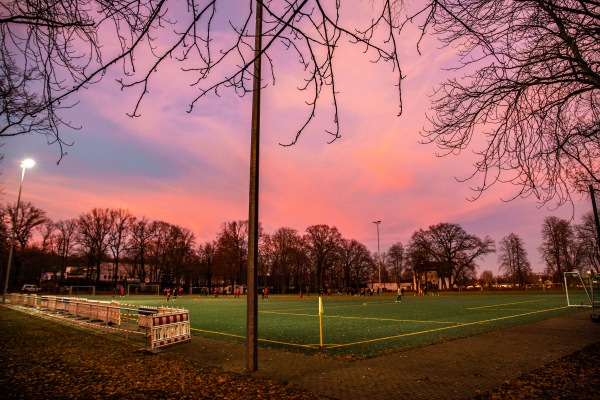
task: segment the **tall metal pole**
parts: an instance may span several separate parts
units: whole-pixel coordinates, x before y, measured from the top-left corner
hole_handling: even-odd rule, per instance
[[[23,161],[21,164],[22,169],[22,173],[20,181],[19,190],[17,200],[16,208],[12,223],[12,231],[11,236],[10,247],[8,257],[8,261],[6,270],[4,287],[3,292],[2,303],[6,303],[6,297],[8,288],[9,278],[12,261],[14,246],[19,208],[20,208],[20,202],[25,170],[27,168],[32,165]]]
[[[598,212],[595,199],[595,194],[593,186],[590,184],[589,186],[590,194],[592,202],[593,209],[596,228],[597,235],[597,239],[599,247],[600,249],[600,222],[598,214]]]
[[[261,60],[262,46],[262,2],[258,0],[256,6],[255,51],[253,90],[252,121],[251,136],[249,208],[248,265],[247,277],[248,283],[247,304],[246,363],[246,372],[252,372],[258,370],[258,295],[257,291],[258,265],[258,240],[259,182],[259,160],[260,126]]]
[[[379,231],[379,224],[382,222],[379,220],[377,221],[372,222],[375,223],[377,227],[377,251],[378,257],[377,255],[378,261],[378,266],[379,284],[379,290],[381,290],[381,269],[380,250]]]

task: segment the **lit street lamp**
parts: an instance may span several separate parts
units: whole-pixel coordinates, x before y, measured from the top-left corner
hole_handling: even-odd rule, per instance
[[[377,221],[373,221],[374,225],[375,223],[377,227],[377,252],[378,264],[379,284],[379,288],[381,291],[381,267],[380,256],[379,237],[379,224],[382,222],[379,220]]]
[[[9,280],[9,276],[12,262],[12,258],[14,249],[14,245],[16,233],[17,222],[20,203],[21,194],[25,170],[34,166],[35,165],[35,161],[31,159],[24,159],[21,163],[22,172],[18,194],[16,207],[12,223],[12,230],[10,246],[6,271],[5,277],[5,281],[3,293],[2,302],[5,303]]]

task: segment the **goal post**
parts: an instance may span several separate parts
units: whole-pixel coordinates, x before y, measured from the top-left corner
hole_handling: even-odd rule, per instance
[[[564,282],[567,305],[570,307],[593,307],[595,302],[600,301],[600,296],[597,285],[593,284],[598,280],[596,274],[573,272],[564,272]]]
[[[160,295],[160,284],[150,284],[143,283],[139,284],[127,284],[127,295]]]
[[[90,295],[94,296],[96,293],[96,287],[94,286],[70,286],[69,289],[69,295],[72,296]]]
[[[193,295],[199,295],[206,296],[209,294],[209,290],[208,287],[191,287],[190,290],[190,294]]]

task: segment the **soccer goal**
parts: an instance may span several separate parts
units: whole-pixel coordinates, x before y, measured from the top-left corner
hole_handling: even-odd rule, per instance
[[[197,295],[208,296],[209,292],[209,291],[208,287],[191,287],[190,290],[190,294],[195,295]]]
[[[591,273],[565,272],[564,275],[564,283],[568,306],[581,307],[596,307],[600,305],[600,275]]]
[[[143,283],[139,284],[127,284],[127,295],[160,295],[160,284],[148,284]]]
[[[72,296],[92,295],[92,296],[96,294],[96,287],[94,286],[70,286],[69,289],[69,295]]]

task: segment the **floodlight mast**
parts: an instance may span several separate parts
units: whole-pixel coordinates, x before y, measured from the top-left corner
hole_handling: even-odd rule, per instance
[[[3,290],[2,303],[6,303],[6,298],[8,287],[11,266],[14,248],[14,244],[16,236],[16,232],[17,222],[19,212],[22,189],[25,172],[26,168],[31,168],[35,165],[35,161],[31,159],[26,159],[21,162],[22,173],[20,181],[19,190],[18,194],[16,207],[12,222],[12,227],[11,238],[6,271],[4,288]]]

